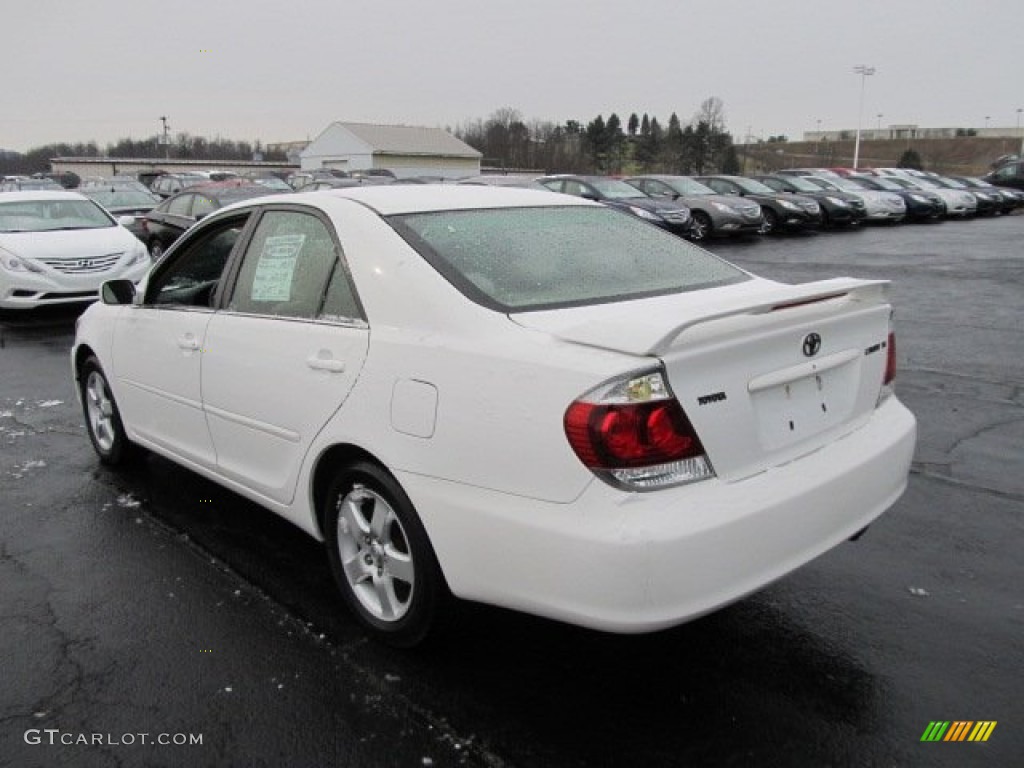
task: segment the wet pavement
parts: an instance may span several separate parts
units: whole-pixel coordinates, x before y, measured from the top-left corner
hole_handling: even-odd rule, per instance
[[[870,531],[747,600],[675,630],[638,638],[605,635],[495,609],[466,605],[438,641],[413,652],[392,650],[368,640],[337,599],[320,546],[272,514],[162,459],[150,456],[116,473],[99,467],[86,437],[67,368],[75,313],[50,312],[0,323],[0,766],[580,766],[1020,766],[1024,750],[1024,349],[1024,214],[997,219],[781,237],[754,243],[713,242],[710,249],[762,275],[793,282],[844,274],[892,279],[897,310],[898,394],[919,418],[920,438],[909,491]],[[987,743],[921,743],[921,735],[932,720],[997,721]]]

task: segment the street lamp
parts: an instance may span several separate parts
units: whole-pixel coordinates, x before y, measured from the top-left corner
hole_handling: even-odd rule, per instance
[[[857,169],[859,160],[859,151],[861,136],[861,130],[866,77],[875,74],[876,68],[864,65],[860,65],[853,68],[854,72],[861,75],[861,89],[855,145],[853,160],[853,168]]]
[[[1017,129],[1017,133],[1021,138],[1021,145],[1019,155],[1020,157],[1024,158],[1024,134],[1021,133],[1021,114],[1024,109],[1019,108],[1016,110],[1017,116],[1017,120],[1016,125]]]

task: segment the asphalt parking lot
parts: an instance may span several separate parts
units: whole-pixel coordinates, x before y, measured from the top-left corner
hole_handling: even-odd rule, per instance
[[[711,243],[709,249],[757,273],[792,283],[838,275],[891,279],[896,313],[899,395],[919,418],[919,441],[909,491],[860,541],[848,543],[751,598],[688,625],[646,637],[609,636],[493,609],[466,606],[438,641],[418,651],[395,651],[368,640],[337,598],[318,545],[271,514],[160,458],[149,457],[117,473],[99,467],[82,426],[67,363],[75,312],[50,312],[0,321],[0,660],[0,765],[8,766],[449,766],[1018,766],[1024,751],[1024,567],[1020,556],[1024,517],[1024,214],[1004,218]],[[985,743],[921,742],[932,721],[993,721],[998,723]]]

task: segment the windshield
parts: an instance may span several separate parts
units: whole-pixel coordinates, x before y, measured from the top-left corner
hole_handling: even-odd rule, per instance
[[[588,181],[602,196],[611,199],[625,199],[643,197],[647,197],[644,193],[628,184],[620,180],[608,179],[594,179]]]
[[[468,298],[492,309],[505,312],[605,303],[729,284],[750,279],[742,271],[678,237],[612,208],[582,206],[548,207],[449,211],[392,216],[388,221],[436,269]]]
[[[893,177],[888,180],[893,184],[902,189],[909,190],[920,191],[921,188],[908,179]]]
[[[775,194],[774,190],[762,183],[751,179],[741,178],[733,178],[734,183],[746,192],[753,194]]]
[[[871,179],[860,177],[846,179],[851,183],[855,184],[858,188],[876,191],[882,188],[877,183],[875,179]]]
[[[817,187],[822,190],[831,191],[835,191],[835,187],[827,180],[815,177],[802,177],[808,182],[815,185]]]
[[[821,188],[801,177],[789,177],[785,180],[791,188],[801,192],[806,192],[817,193],[821,191]]]
[[[869,181],[874,185],[874,188],[892,191],[898,191],[902,189],[899,185],[895,183],[891,180],[886,178],[874,178]]]
[[[967,189],[967,185],[959,181],[946,177],[942,177],[934,180],[939,186],[944,186],[948,188],[959,189]]]
[[[64,230],[94,229],[116,226],[108,214],[90,200],[60,199],[7,202],[0,203],[0,232],[6,233],[25,232],[40,232]]]
[[[292,188],[284,181],[275,177],[260,177],[251,180],[254,183],[266,187],[272,190],[278,191],[291,192]]]
[[[126,187],[102,188],[94,188],[82,190],[83,194],[107,208],[124,207],[153,207],[161,200],[151,193],[141,191],[134,188],[125,186]]]
[[[836,178],[827,181],[833,185],[833,188],[856,193],[865,191],[866,188],[846,178],[837,176]]]
[[[695,180],[683,177],[678,178],[666,179],[661,179],[664,183],[678,193],[688,195],[712,195],[716,194],[712,189],[701,183]]]

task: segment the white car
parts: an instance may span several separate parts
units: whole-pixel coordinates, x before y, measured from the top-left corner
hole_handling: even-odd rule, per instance
[[[977,213],[978,202],[976,197],[965,189],[958,189],[946,187],[925,176],[914,176],[902,178],[893,177],[893,182],[907,189],[918,190],[936,195],[942,198],[946,206],[946,216],[951,217],[964,217],[971,216]]]
[[[826,190],[856,195],[864,202],[865,212],[865,220],[870,221],[902,221],[906,216],[906,203],[899,195],[889,192],[869,190],[849,179],[836,175],[835,177],[815,176],[809,176],[804,179]]]
[[[0,193],[0,309],[29,309],[39,306],[96,300],[101,283],[114,278],[141,279],[149,269],[150,261],[142,243],[98,205],[80,194],[60,191]]]
[[[139,285],[113,280],[80,319],[71,359],[90,437],[102,463],[116,464],[142,445],[273,510],[323,542],[346,603],[374,633],[399,646],[422,640],[451,594],[608,631],[641,632],[672,626],[737,600],[856,535],[896,501],[906,486],[916,433],[915,419],[892,393],[895,355],[887,282],[844,278],[793,286],[756,277],[638,218],[580,198],[516,188],[396,185],[258,198],[213,212],[182,237]]]

